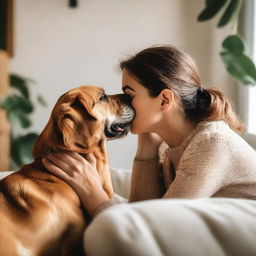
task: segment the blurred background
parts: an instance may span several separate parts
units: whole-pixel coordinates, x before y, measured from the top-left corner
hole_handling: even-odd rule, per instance
[[[17,0],[7,1],[1,0],[2,10],[1,31],[2,49],[0,57],[0,86],[2,102],[5,96],[10,94],[16,84],[16,89],[27,98],[24,87],[28,88],[32,109],[24,111],[29,115],[30,124],[26,126],[26,116],[20,126],[14,122],[10,122],[11,133],[21,136],[30,133],[31,137],[20,139],[15,151],[30,150],[29,146],[25,149],[18,149],[20,144],[24,144],[42,131],[47,122],[53,107],[60,95],[72,88],[83,85],[100,85],[110,94],[121,92],[121,72],[118,65],[120,61],[144,48],[164,44],[172,44],[189,54],[195,59],[201,73],[202,85],[206,87],[217,87],[228,96],[244,120],[248,122],[247,111],[248,92],[227,72],[219,54],[221,50],[223,40],[229,35],[234,33],[235,26],[232,22],[219,29],[215,27],[221,14],[217,14],[207,22],[198,22],[198,16],[210,1],[200,0],[132,0],[127,1],[119,0]],[[125,139],[108,142],[108,150],[110,158],[110,166],[130,170],[135,152],[137,139],[135,135],[129,134]],[[255,45],[250,32],[254,30],[252,19],[256,19],[253,14],[242,16],[240,12],[240,21],[241,33],[250,46]],[[11,168],[8,164],[11,159],[6,157],[10,148],[10,143],[2,138],[1,145],[3,165],[2,169]],[[6,134],[8,127],[3,113],[1,113],[1,127],[2,135]],[[248,3],[254,5],[254,0],[247,0]],[[250,47],[248,54],[252,56],[253,51]],[[6,109],[12,103],[5,102]],[[8,73],[8,80],[4,75]],[[251,19],[246,21],[245,16]],[[22,114],[18,118],[22,120]]]

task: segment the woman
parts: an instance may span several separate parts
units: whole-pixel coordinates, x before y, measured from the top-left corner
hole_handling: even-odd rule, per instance
[[[131,96],[133,106],[136,112],[136,116],[131,125],[131,132],[138,135],[138,147],[133,166],[131,189],[129,201],[132,202],[160,198],[199,198],[222,197],[256,199],[256,153],[237,133],[243,130],[228,100],[220,91],[212,89],[206,89],[202,87],[198,70],[191,57],[172,46],[148,48],[138,53],[127,60],[121,62],[120,66],[123,72],[122,85],[123,92]],[[85,207],[94,216],[114,203],[106,194],[102,188],[95,166],[93,157],[89,155],[88,162],[77,153],[55,153],[47,156],[43,161],[46,168],[67,181],[79,195]]]

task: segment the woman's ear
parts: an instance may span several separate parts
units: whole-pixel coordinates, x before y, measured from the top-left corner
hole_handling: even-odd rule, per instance
[[[164,112],[168,111],[172,105],[174,100],[174,93],[169,89],[163,89],[160,94],[161,106],[161,110]]]

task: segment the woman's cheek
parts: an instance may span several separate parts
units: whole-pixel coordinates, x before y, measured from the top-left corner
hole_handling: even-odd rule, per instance
[[[131,125],[130,129],[131,133],[136,134],[137,133],[136,124],[136,115],[135,117],[131,123]]]
[[[145,123],[143,122],[147,121],[148,117],[146,116],[144,116],[148,114],[148,112],[143,111],[143,106],[141,104],[137,104],[140,103],[134,99],[133,98],[132,105],[135,110],[135,117],[132,122],[131,125],[131,133],[136,134],[143,132]]]
[[[141,124],[141,116],[139,112],[136,112],[136,113],[135,117],[131,123],[131,132],[135,134],[139,133],[140,132]]]

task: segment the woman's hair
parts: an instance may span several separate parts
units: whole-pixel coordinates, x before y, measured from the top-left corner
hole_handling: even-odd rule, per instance
[[[243,126],[239,121],[237,116],[233,110],[229,101],[223,93],[215,89],[204,89],[201,84],[200,76],[197,68],[192,58],[183,52],[172,46],[165,46],[161,47],[154,47],[143,50],[123,61],[120,64],[121,70],[125,69],[140,83],[146,88],[148,89],[150,96],[155,97],[159,95],[162,90],[168,88],[172,90],[176,97],[178,97],[184,113],[187,119],[195,123],[205,120],[223,120],[234,130],[238,132],[243,131]]]

